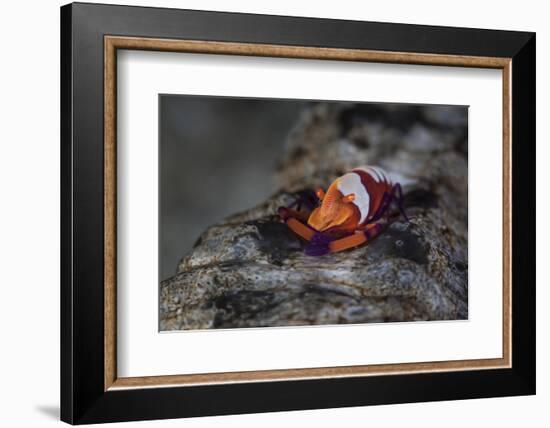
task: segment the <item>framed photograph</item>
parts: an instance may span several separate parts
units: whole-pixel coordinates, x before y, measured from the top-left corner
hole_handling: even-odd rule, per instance
[[[62,194],[61,373],[61,419],[75,424],[535,394],[535,37],[533,33],[75,3],[61,8],[61,190]]]

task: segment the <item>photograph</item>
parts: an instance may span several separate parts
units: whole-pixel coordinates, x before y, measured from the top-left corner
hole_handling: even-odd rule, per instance
[[[468,321],[468,106],[316,100],[249,98],[170,94],[159,94],[159,331],[169,331],[426,321]]]

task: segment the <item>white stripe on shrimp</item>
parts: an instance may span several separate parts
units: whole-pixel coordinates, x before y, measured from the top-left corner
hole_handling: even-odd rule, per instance
[[[363,171],[370,175],[376,183],[385,182],[391,185],[392,181],[388,174],[380,167],[374,166],[364,165],[353,169]]]
[[[344,197],[350,194],[354,194],[355,198],[352,203],[356,205],[359,210],[361,217],[359,223],[360,225],[367,217],[369,212],[370,202],[370,197],[358,174],[351,172],[353,173],[347,173],[338,179],[337,188]]]
[[[360,170],[366,173],[371,176],[373,180],[377,183],[384,181],[384,177],[383,175],[378,168],[366,165],[355,168],[355,170]]]
[[[369,165],[365,165],[353,169],[358,170],[360,170],[366,173],[372,177],[374,181],[378,183],[383,180],[383,178],[379,173],[375,167],[367,166]]]

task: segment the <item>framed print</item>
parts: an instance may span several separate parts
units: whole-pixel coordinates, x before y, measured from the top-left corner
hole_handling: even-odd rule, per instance
[[[86,4],[61,7],[62,251],[61,316],[62,420],[75,424],[535,394],[535,170],[535,37],[533,33]]]

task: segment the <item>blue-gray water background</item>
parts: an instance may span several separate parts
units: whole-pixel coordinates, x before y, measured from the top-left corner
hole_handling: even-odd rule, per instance
[[[202,232],[210,225],[233,213],[249,208],[266,199],[274,190],[273,174],[284,149],[284,140],[308,102],[291,100],[255,99],[174,95],[161,95],[159,99],[160,121],[159,137],[160,177],[160,227],[159,258],[160,280],[174,275],[179,260],[192,246]]]

